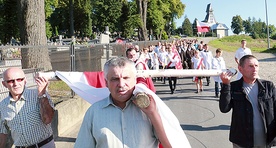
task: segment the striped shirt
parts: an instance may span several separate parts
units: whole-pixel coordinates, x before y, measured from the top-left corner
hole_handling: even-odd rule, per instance
[[[51,124],[47,124],[47,125],[43,123],[40,114],[40,108],[37,89],[29,89],[25,88],[20,99],[16,102],[10,95],[6,98],[0,102],[0,133],[7,134],[7,130],[10,130],[14,143],[14,145],[19,146],[27,146],[31,145],[36,144],[50,137],[53,133],[51,126]],[[54,104],[47,93],[47,97],[52,108],[54,108]]]

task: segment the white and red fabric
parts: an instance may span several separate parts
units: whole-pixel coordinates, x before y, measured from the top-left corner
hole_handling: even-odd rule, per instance
[[[182,59],[181,58],[178,51],[177,50],[175,45],[173,45],[172,48],[172,52],[174,53],[174,57],[177,57],[178,59]],[[181,60],[178,60],[175,64],[175,68],[179,70],[182,70],[183,68]]]
[[[197,28],[198,32],[209,32],[210,26],[209,24],[205,22],[201,22],[197,21]]]
[[[156,90],[153,83],[152,78],[148,77],[148,78],[141,77],[137,77],[136,81],[138,82],[136,83],[143,83],[145,85],[151,90],[152,90],[155,94]],[[146,63],[143,61],[139,59],[138,59],[135,64],[135,67],[139,66],[137,65],[142,65],[141,71],[142,70],[149,70],[149,69]]]
[[[107,87],[99,88],[97,88],[93,86],[89,85],[89,81],[93,81],[94,80],[98,81],[97,83],[93,83],[91,84],[101,85],[100,83],[102,82],[100,76],[104,76],[102,72],[87,72],[85,75],[85,72],[66,72],[56,71],[55,73],[57,77],[58,77],[68,85],[75,93],[88,102],[92,104],[105,98],[109,96],[110,93]],[[156,103],[157,109],[161,117],[162,123],[163,125],[168,138],[173,148],[191,148],[190,144],[183,130],[180,125],[179,121],[173,113],[165,103],[152,91],[147,87],[141,83],[137,83],[135,87],[133,94],[135,94],[138,92],[144,92],[149,94],[152,95]],[[95,77],[92,76],[94,75]]]

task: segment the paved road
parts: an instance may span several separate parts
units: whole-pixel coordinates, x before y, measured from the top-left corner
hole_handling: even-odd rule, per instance
[[[210,86],[204,86],[204,91],[199,94],[194,94],[196,86],[192,83],[191,78],[180,78],[176,90],[174,94],[170,94],[168,83],[164,84],[160,82],[155,82],[155,84],[157,91],[156,93],[169,107],[172,110],[179,120],[182,128],[185,132],[190,143],[193,148],[231,148],[232,146],[228,139],[230,119],[231,117],[231,113],[224,114],[219,111],[218,104],[218,98],[214,98],[214,82],[212,82]],[[55,139],[57,148],[72,148],[80,126],[81,121],[65,133],[62,134],[59,138]]]

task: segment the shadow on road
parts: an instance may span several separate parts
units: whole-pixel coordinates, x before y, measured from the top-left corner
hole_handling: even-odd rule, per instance
[[[204,127],[197,125],[181,125],[182,129],[186,131],[204,131],[219,130],[229,130],[230,128],[230,126],[228,125],[221,125],[208,127]]]
[[[276,61],[276,57],[271,57],[273,58],[269,58],[259,59],[259,62],[275,62]]]

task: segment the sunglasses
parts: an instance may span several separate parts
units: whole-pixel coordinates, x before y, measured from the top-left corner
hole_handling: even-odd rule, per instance
[[[6,83],[11,84],[15,82],[15,81],[20,82],[21,82],[26,78],[16,78],[18,79],[5,80],[5,82],[8,82]]]

